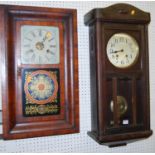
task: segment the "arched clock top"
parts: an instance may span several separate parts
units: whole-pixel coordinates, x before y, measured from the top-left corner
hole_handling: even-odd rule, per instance
[[[136,7],[133,6],[128,4],[122,3],[118,3],[105,8],[96,8],[87,13],[84,17],[84,21],[85,25],[89,25],[96,21],[96,20],[106,22],[126,23],[133,23],[137,24],[138,23],[142,24],[146,24],[150,22],[150,13],[145,12]]]

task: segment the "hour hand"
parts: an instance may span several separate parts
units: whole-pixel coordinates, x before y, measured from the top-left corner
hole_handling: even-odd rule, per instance
[[[115,53],[124,52],[124,50],[122,49],[120,50],[119,50],[111,52],[111,53]]]
[[[54,55],[56,54],[52,51],[50,51],[49,49],[45,52],[50,53],[53,55]]]

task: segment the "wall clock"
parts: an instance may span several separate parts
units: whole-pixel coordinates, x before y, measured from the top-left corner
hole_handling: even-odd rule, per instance
[[[0,31],[1,37],[0,42],[2,87],[3,123],[3,133],[2,137],[5,139],[15,139],[32,137],[53,135],[75,133],[79,132],[79,117],[78,86],[78,65],[77,42],[77,12],[73,9],[65,9],[47,8],[23,6],[13,6],[1,5],[0,8]]]
[[[100,144],[107,145],[111,147],[125,145],[130,142],[149,137],[152,133],[150,126],[149,79],[149,69],[148,46],[148,25],[150,21],[150,14],[143,11],[133,6],[126,4],[117,4],[104,8],[94,9],[87,13],[84,18],[85,25],[89,26],[90,61],[91,79],[91,114],[92,112],[91,121],[91,130],[87,134]]]

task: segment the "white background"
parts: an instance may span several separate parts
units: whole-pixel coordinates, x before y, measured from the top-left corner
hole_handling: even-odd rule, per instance
[[[79,90],[80,90],[79,94],[80,100],[79,98],[80,104],[80,133],[76,134],[65,135],[44,137],[40,138],[33,138],[18,140],[14,140],[8,141],[0,140],[0,152],[155,152],[155,133],[148,139],[129,144],[127,146],[114,148],[109,148],[105,146],[98,144],[87,135],[87,131],[89,131],[91,126],[90,127],[91,122],[90,117],[91,117],[90,108],[90,80],[89,59],[89,55],[88,32],[88,27],[84,26],[83,18],[85,14],[89,11],[94,8],[101,7],[106,7],[110,5],[116,3],[120,2],[113,2],[103,1],[105,2],[93,1],[90,2],[86,1],[78,1],[74,2],[64,1],[57,1],[51,2],[53,1],[35,2],[32,1],[28,2],[4,2],[0,1],[0,4],[6,4],[25,5],[49,7],[64,8],[73,8],[77,9],[78,17],[78,47],[79,69]],[[151,127],[155,132],[155,115],[154,117],[155,109],[155,2],[146,2],[127,2],[143,10],[151,13],[151,22],[149,26],[149,38],[150,72],[150,91],[151,113]]]

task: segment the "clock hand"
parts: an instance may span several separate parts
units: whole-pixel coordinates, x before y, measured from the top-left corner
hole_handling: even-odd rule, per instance
[[[39,50],[43,50],[44,46],[44,42],[51,37],[51,33],[49,32],[47,32],[44,37],[42,41],[41,42],[37,42],[36,44],[36,48]]]
[[[45,40],[51,37],[52,36],[51,32],[47,32],[45,35],[45,37],[43,39],[42,43],[46,41]]]
[[[53,55],[55,55],[54,52],[53,52],[48,49],[48,50],[45,52],[50,53]]]
[[[110,53],[115,53],[124,52],[124,50],[123,49],[116,51]]]
[[[47,37],[46,35],[43,39],[44,40],[40,43],[44,43],[47,38]]]

